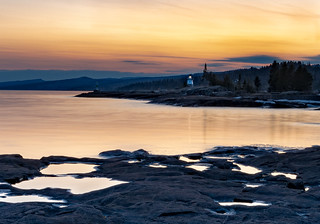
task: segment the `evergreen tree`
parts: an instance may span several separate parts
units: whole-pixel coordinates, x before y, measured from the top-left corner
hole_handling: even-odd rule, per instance
[[[254,82],[255,86],[257,91],[259,91],[259,90],[261,86],[261,82],[259,77],[257,76],[256,75]]]
[[[219,85],[221,84],[220,80],[217,79],[216,75],[212,72],[206,72],[203,74],[203,78],[208,81],[210,86]]]
[[[222,85],[228,89],[229,90],[233,90],[234,88],[234,84],[233,86],[232,80],[231,80],[229,75],[225,75],[224,78]]]
[[[289,83],[287,71],[288,70],[286,62],[282,62],[280,65],[278,76],[276,84],[276,89],[281,92],[290,90],[289,89],[288,86],[289,86],[288,81]]]
[[[294,62],[292,62],[292,61],[288,63],[288,67],[286,76],[288,84],[287,85],[287,86],[289,90],[293,89],[292,85],[294,84],[292,84],[294,77],[293,79],[293,75],[295,71],[295,67]]]
[[[270,92],[277,91],[278,87],[277,89],[277,84],[279,81],[278,82],[279,76],[279,63],[276,62],[278,61],[274,61],[272,65],[271,66],[270,72],[269,85],[269,90]]]
[[[245,80],[244,79],[242,86],[243,90],[246,92],[251,93],[255,92],[255,89],[251,81]]]
[[[270,72],[269,87],[269,91],[288,91],[292,90],[301,91],[310,91],[312,88],[313,76],[307,71],[307,66],[299,62],[283,62],[280,64],[275,61],[271,66]]]
[[[299,65],[297,69],[293,75],[293,80],[292,84],[293,90],[300,91],[310,91],[312,88],[312,83],[313,79],[312,76],[307,70],[305,66]]]

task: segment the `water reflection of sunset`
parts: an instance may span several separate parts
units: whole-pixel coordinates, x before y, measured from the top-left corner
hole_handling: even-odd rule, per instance
[[[142,148],[156,154],[184,154],[194,152],[202,152],[210,149],[215,146],[236,146],[258,144],[267,144],[294,147],[306,147],[319,144],[320,123],[317,111],[301,109],[287,109],[283,110],[252,108],[185,108],[170,106],[147,104],[141,101],[112,99],[76,98],[70,96],[77,93],[58,92],[2,91],[0,97],[3,106],[0,111],[0,154],[17,153],[27,157],[39,158],[43,156],[56,155],[62,155],[79,157],[90,156],[97,156],[100,152],[119,148],[132,151]]]

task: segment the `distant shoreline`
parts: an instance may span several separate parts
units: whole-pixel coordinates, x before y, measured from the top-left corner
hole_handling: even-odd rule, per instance
[[[186,107],[246,107],[279,108],[320,108],[320,94],[300,93],[295,92],[289,93],[261,93],[238,95],[231,92],[215,92],[210,88],[195,88],[193,89],[187,89],[171,91],[97,91],[82,93],[75,97],[102,98],[116,98],[125,99],[148,100],[149,103],[170,105]]]

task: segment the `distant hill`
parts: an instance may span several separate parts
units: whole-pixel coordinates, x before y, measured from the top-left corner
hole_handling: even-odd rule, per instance
[[[33,79],[33,80],[17,81],[1,82],[0,84],[0,88],[6,88],[22,85],[35,84],[39,84],[45,81],[41,79]]]
[[[151,82],[155,80],[161,80],[166,78],[164,77],[148,77],[126,78],[114,78],[98,79],[94,79],[86,77],[79,77],[81,78],[68,79],[53,81],[44,81],[40,79],[36,80],[17,81],[11,82],[4,82],[0,83],[0,89],[3,90],[51,90],[74,91],[90,91],[95,89],[98,84],[99,89],[105,91],[116,90],[122,87],[130,85],[136,83]]]
[[[117,88],[120,90],[128,91],[135,90],[153,90],[168,89],[166,90],[182,88],[186,86],[186,83],[188,75],[182,75],[178,76],[160,77],[159,77],[151,79],[141,80],[138,81],[140,82],[137,82]],[[200,73],[196,73],[198,74],[193,74],[194,83],[195,85],[199,85],[201,81],[202,74]]]
[[[46,81],[42,79],[30,79],[23,81],[18,81],[0,82],[0,90],[60,90],[89,91],[94,90],[97,83],[100,90],[110,91],[115,90],[131,91],[134,90],[148,90],[171,89],[183,88],[186,83],[187,75],[166,76],[150,77],[133,77],[111,78],[107,76],[111,74],[111,72],[90,71],[56,71],[52,70],[44,71],[29,70],[13,71],[0,71],[0,76],[6,74],[14,73],[15,75],[20,74],[21,80],[27,73],[40,75],[39,76],[45,72],[45,77],[61,77],[67,74],[77,75],[84,74],[89,74],[104,77],[102,78],[97,78],[85,76],[78,76],[75,78],[62,78],[59,80]],[[245,80],[252,83],[257,75],[261,79],[261,90],[267,90],[271,66],[263,66],[265,67],[257,68],[241,69],[222,72],[214,72],[219,79],[223,80],[224,76],[228,75],[235,84],[241,74],[241,80]],[[307,65],[307,69],[313,75],[313,90],[320,89],[320,65]],[[207,85],[202,78],[202,73],[197,73],[193,75],[195,86]],[[137,73],[129,73],[131,74],[139,75]],[[34,77],[28,75],[25,77]],[[124,75],[128,73],[120,73]]]
[[[0,82],[4,82],[22,80],[27,80],[42,79],[46,81],[62,80],[66,79],[70,79],[82,77],[89,77],[95,79],[116,78],[133,77],[146,77],[161,76],[161,74],[134,73],[129,72],[107,71],[83,70],[0,70]]]

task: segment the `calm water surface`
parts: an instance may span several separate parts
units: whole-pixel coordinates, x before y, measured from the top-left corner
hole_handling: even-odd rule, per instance
[[[99,152],[114,149],[134,150],[142,148],[156,154],[180,154],[194,152],[202,152],[216,146],[223,145],[234,146],[260,144],[276,145],[291,147],[305,147],[320,144],[320,111],[305,109],[280,109],[242,108],[185,108],[170,106],[147,104],[143,101],[112,99],[77,98],[73,97],[79,92],[20,91],[0,91],[0,154],[9,153],[17,153],[30,158],[38,158],[51,155],[63,155],[80,157],[89,156],[97,156]]]

